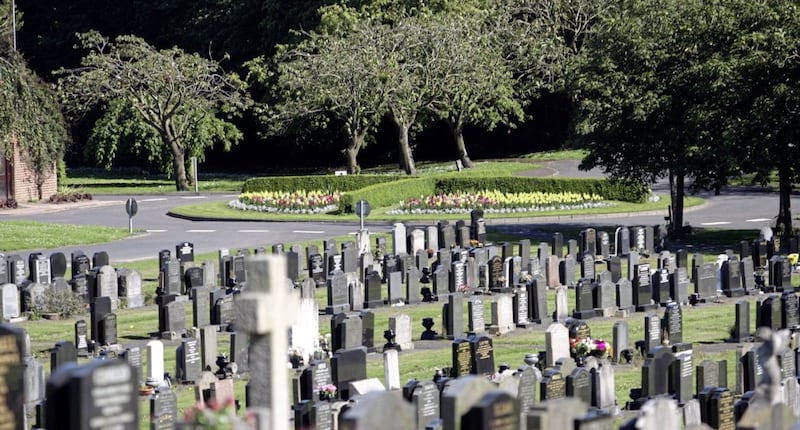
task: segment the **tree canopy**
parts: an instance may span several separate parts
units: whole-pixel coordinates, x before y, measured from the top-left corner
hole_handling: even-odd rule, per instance
[[[109,148],[116,144],[118,137],[139,138],[136,142],[155,160],[168,150],[171,157],[163,157],[162,169],[174,175],[177,190],[189,190],[186,171],[187,155],[202,159],[206,149],[217,143],[227,148],[241,140],[241,133],[229,119],[246,105],[246,98],[242,91],[243,85],[236,75],[224,73],[218,62],[187,53],[177,48],[158,50],[136,36],[121,36],[112,41],[95,32],[81,34],[81,48],[89,50],[79,68],[59,71],[59,90],[64,104],[70,114],[80,116],[93,106],[103,105],[105,117],[96,124],[92,137],[95,146]],[[139,136],[130,133],[139,131],[146,127],[153,131]],[[111,161],[110,156],[98,159],[108,166]],[[112,152],[107,150],[98,154]]]

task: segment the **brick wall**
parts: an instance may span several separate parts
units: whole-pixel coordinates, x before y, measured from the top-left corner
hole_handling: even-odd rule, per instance
[[[11,167],[13,174],[13,198],[21,203],[38,200],[37,187],[35,181],[35,175],[32,173],[20,151],[19,145],[14,141],[14,149],[11,163]],[[45,200],[57,192],[57,178],[55,163],[48,174],[42,187],[42,196]]]

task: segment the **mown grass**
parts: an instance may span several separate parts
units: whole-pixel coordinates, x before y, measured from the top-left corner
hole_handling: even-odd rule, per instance
[[[356,215],[321,214],[313,215],[297,215],[264,213],[234,209],[229,207],[227,202],[211,202],[177,207],[172,209],[171,213],[178,216],[190,218],[203,219],[259,220],[268,221],[353,221],[358,220]],[[662,210],[667,213],[666,209],[669,204],[669,198],[665,197],[658,201],[639,204],[624,202],[614,202],[609,206],[578,210],[562,210],[535,212],[511,213],[502,214],[490,213],[485,214],[485,219],[515,218],[535,218],[600,215],[620,213],[656,211]],[[407,222],[420,221],[457,220],[466,218],[470,214],[422,214],[418,215],[404,214],[386,214],[391,207],[373,208],[367,221]],[[685,204],[687,208],[701,205],[705,201],[698,197],[686,197]]]
[[[124,229],[101,226],[87,226],[67,224],[53,224],[30,221],[0,221],[0,251],[9,252],[21,250],[57,248],[66,246],[102,243],[124,238],[129,236],[128,230]]]
[[[568,150],[549,151],[545,151],[527,154],[520,156],[520,158],[536,161],[550,161],[573,160],[582,160],[588,153],[588,151],[579,149],[573,150],[566,149]]]

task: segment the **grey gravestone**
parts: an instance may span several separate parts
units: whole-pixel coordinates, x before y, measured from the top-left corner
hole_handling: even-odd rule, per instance
[[[633,288],[630,281],[626,278],[621,278],[616,284],[616,302],[617,308],[621,311],[625,312],[629,312],[633,310]]]
[[[183,383],[188,383],[198,381],[202,371],[202,360],[199,340],[194,338],[188,338],[182,340],[176,351],[176,379]]]
[[[428,425],[439,417],[440,401],[440,393],[435,383],[431,381],[424,381],[410,380],[403,388],[403,397],[412,404],[414,412],[416,426],[414,428],[419,429],[423,429]]]
[[[64,278],[66,273],[67,268],[67,264],[66,257],[62,252],[55,252],[50,255],[50,266],[51,274],[53,278]],[[1,278],[0,282],[2,282]]]
[[[192,305],[193,327],[200,328],[205,327],[211,324],[211,308],[210,297],[211,289],[203,287],[197,287],[192,289],[191,293],[192,297]]]
[[[184,303],[175,301],[167,304],[164,308],[164,329],[161,333],[175,333],[175,335],[180,336],[184,333],[186,329],[185,310]]]
[[[448,339],[456,339],[464,336],[463,307],[463,296],[460,294],[453,294],[448,297],[448,303],[443,305],[443,323],[445,330]]]
[[[651,277],[651,286],[653,294],[653,298],[655,302],[663,306],[672,300],[670,293],[669,271],[664,268],[655,271]]]
[[[745,292],[741,285],[740,262],[728,260],[722,263],[722,268],[721,272],[722,280],[722,289],[724,294],[729,297],[739,297],[744,296]]]
[[[463,417],[461,429],[466,430],[481,430],[491,428],[495,429],[499,428],[499,423],[507,425],[509,429],[515,429],[520,428],[520,415],[518,402],[514,395],[501,391],[492,391],[485,394]]]
[[[473,296],[468,301],[468,330],[472,333],[483,333],[485,330],[485,322],[483,300],[478,296]]]
[[[91,335],[92,340],[99,342],[100,340],[100,326],[104,316],[111,313],[111,300],[107,297],[97,297],[92,303],[90,307],[90,313]]]
[[[8,271],[10,283],[18,285],[24,284],[27,279],[27,273],[25,263],[23,259],[18,255],[9,255],[7,257]]]
[[[92,267],[98,267],[106,265],[110,265],[110,258],[107,252],[103,251],[99,251],[94,253],[92,257]]]
[[[365,298],[364,307],[371,309],[378,307],[382,307],[384,303],[382,296],[381,277],[377,272],[373,271],[366,275],[365,282]]]
[[[78,356],[84,357],[88,357],[88,345],[87,326],[85,320],[77,320],[74,325],[74,334],[75,339],[74,344],[76,348]]]
[[[356,314],[338,313],[331,320],[331,350],[335,352],[341,349],[347,349],[356,348],[362,346],[363,334],[363,320]]]
[[[68,363],[77,363],[78,354],[74,344],[69,341],[58,341],[50,352],[50,372],[51,374],[59,367]]]
[[[343,400],[350,399],[350,394],[348,384],[351,382],[361,380],[367,378],[366,369],[366,364],[367,352],[366,348],[360,347],[347,350],[342,350],[334,354],[331,360],[331,372],[333,384],[339,388],[340,396]]]
[[[487,336],[482,336],[478,335],[470,339],[471,369],[473,374],[482,375],[486,376],[491,375],[495,372],[493,343],[491,338]]]
[[[124,299],[124,306],[127,308],[136,308],[144,306],[145,302],[144,296],[142,293],[142,280],[141,275],[138,271],[130,269],[121,268],[117,270],[117,276],[118,296],[122,299]]]
[[[540,383],[540,400],[543,402],[566,397],[566,381],[561,373],[558,369],[551,368],[545,370],[543,377]]]
[[[391,305],[395,305],[402,304],[403,300],[403,285],[402,276],[401,272],[397,271],[398,272],[391,272],[387,279],[387,283],[388,297],[387,304]]]
[[[170,430],[174,429],[178,421],[177,395],[168,387],[159,387],[158,391],[151,395],[149,404],[150,416],[150,430]]]
[[[645,352],[648,352],[661,345],[661,327],[660,320],[657,314],[653,313],[648,313],[645,317],[645,340],[644,338]]]
[[[629,348],[629,331],[627,322],[625,320],[621,320],[614,323],[612,341],[613,361],[618,363],[620,362],[621,352]]]
[[[127,362],[120,360],[96,360],[80,366],[65,366],[60,368],[48,379],[47,390],[46,417],[59,417],[47,421],[47,428],[55,430],[90,429],[102,429],[139,430],[138,385],[134,378],[134,371]]]
[[[682,308],[677,304],[673,303],[668,305],[665,311],[664,319],[662,323],[662,329],[670,345],[674,345],[683,342],[683,331]]]
[[[117,316],[113,313],[109,313],[103,316],[100,326],[100,333],[97,342],[100,345],[116,345],[118,340],[117,335]]]
[[[690,281],[688,275],[687,269],[684,267],[678,267],[675,272],[669,275],[670,297],[675,301],[682,304],[688,303],[689,299],[689,285]]]
[[[0,311],[2,311],[2,320],[7,321],[20,317],[20,306],[19,291],[16,285],[7,283],[0,286]]]
[[[546,283],[544,277],[541,275],[534,275],[532,281],[527,285],[528,293],[528,297],[530,301],[529,306],[530,320],[538,324],[544,324],[550,317],[547,310]]]
[[[750,316],[749,301],[745,300],[738,300],[735,306],[735,319],[734,328],[732,334],[732,341],[739,343],[749,338],[751,333],[750,324]]]
[[[579,398],[587,404],[591,404],[592,396],[591,376],[589,371],[585,368],[580,367],[573,370],[566,378],[566,395],[569,397]]]
[[[328,305],[326,308],[326,314],[334,314],[342,312],[346,312],[350,310],[349,297],[349,292],[347,282],[347,278],[343,271],[334,271],[328,279],[327,281],[328,295]]]
[[[466,339],[455,339],[451,345],[451,355],[452,359],[451,364],[452,364],[450,377],[458,377],[472,373],[472,364],[470,342]]]
[[[638,264],[635,269],[636,276],[633,281],[633,303],[635,306],[637,311],[641,312],[653,309],[655,307],[651,303],[652,296],[651,287],[650,264]]]

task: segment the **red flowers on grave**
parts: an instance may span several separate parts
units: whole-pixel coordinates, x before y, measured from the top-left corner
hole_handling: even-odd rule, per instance
[[[601,339],[592,339],[588,337],[583,339],[573,338],[569,338],[571,357],[577,360],[588,356],[592,356],[598,358],[605,358],[611,354],[611,346],[605,341]]]

